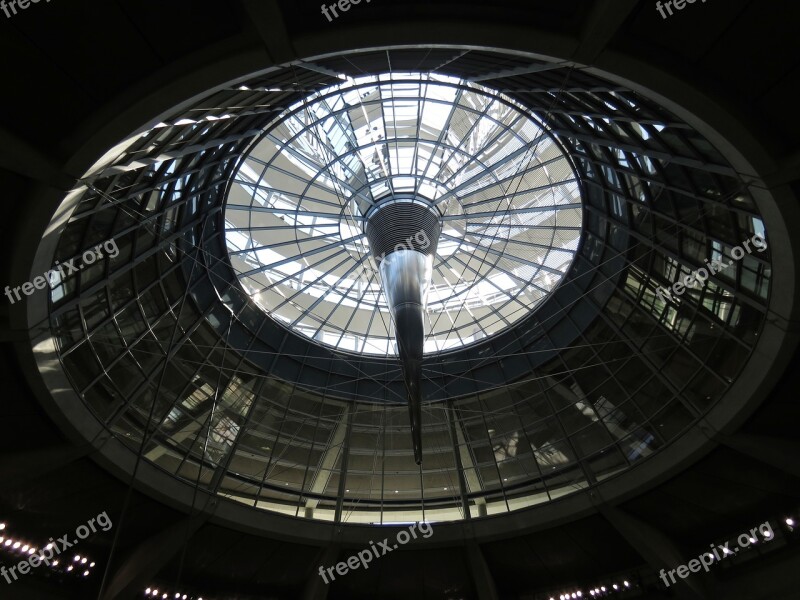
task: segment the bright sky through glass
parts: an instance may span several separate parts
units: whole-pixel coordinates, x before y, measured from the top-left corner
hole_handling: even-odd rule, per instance
[[[516,102],[490,89],[449,77],[414,72],[344,80],[291,106],[273,123],[238,170],[226,205],[226,238],[231,260],[246,291],[268,314],[291,329],[321,343],[347,351],[383,355],[396,353],[390,314],[362,226],[361,209],[384,197],[418,195],[433,203],[442,214],[442,227],[428,302],[425,353],[456,349],[500,332],[529,314],[558,284],[574,258],[582,229],[580,190],[570,164],[557,145]]]

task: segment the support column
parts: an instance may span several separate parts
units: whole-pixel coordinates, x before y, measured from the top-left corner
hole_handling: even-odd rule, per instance
[[[598,510],[650,566],[657,572],[671,570],[687,562],[687,558],[683,556],[674,543],[664,534],[652,526],[632,516],[617,508],[605,505],[599,505]],[[670,580],[670,590],[674,591],[679,598],[686,600],[707,600],[711,598],[705,584],[696,577],[684,579],[675,576],[676,583],[672,584]]]
[[[459,488],[459,493],[461,501],[463,516],[464,519],[468,519],[471,517],[466,496],[467,490],[460,450],[457,440],[456,427],[455,423],[456,419],[454,404],[452,400],[447,400],[447,412],[451,441],[453,445],[454,460],[458,478]]]
[[[316,495],[321,495],[325,490],[331,477],[338,457],[343,450],[350,420],[348,412],[346,408],[343,412],[343,417],[339,422],[330,437],[327,446],[317,469],[311,486],[309,492]],[[319,505],[319,501],[313,498],[306,500],[304,514],[305,518],[313,518],[315,508]]]
[[[249,19],[249,25],[255,29],[269,55],[276,64],[288,62],[295,59],[296,55],[285,21],[280,5],[276,0],[244,0],[243,6]]]
[[[331,582],[326,584],[319,573],[319,567],[323,568],[332,567],[337,561],[340,551],[340,545],[333,543],[330,545],[321,549],[313,563],[312,572],[309,573],[307,583],[303,591],[302,600],[326,600],[330,588]]]
[[[342,452],[340,464],[340,476],[334,522],[338,524],[341,522],[342,512],[345,493],[349,459],[349,444],[351,439],[353,418],[353,405],[347,404],[343,415],[346,425],[346,432],[342,446]]]
[[[638,4],[636,0],[598,0],[593,2],[589,13],[585,19],[582,27],[580,44],[573,56],[575,61],[584,64],[593,64],[596,59],[605,49],[611,40],[615,37]]]
[[[187,517],[156,535],[142,542],[125,560],[117,569],[99,600],[132,600],[139,597],[142,591],[168,562],[174,557],[193,535],[212,516],[209,511],[191,517]]]
[[[459,421],[455,419],[455,427],[456,439],[462,463],[465,469],[464,476],[468,489],[474,493],[483,489],[482,485],[473,461],[466,443],[464,435]],[[475,498],[474,502],[477,509],[477,517],[484,517],[488,514],[486,501],[485,498]]]
[[[477,542],[471,541],[466,544],[465,549],[469,564],[471,577],[472,577],[478,600],[499,600],[499,596],[495,582],[481,549]]]

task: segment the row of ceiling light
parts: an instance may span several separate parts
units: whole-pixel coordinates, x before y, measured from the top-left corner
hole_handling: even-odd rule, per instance
[[[40,562],[52,570],[87,577],[91,574],[91,570],[96,566],[95,562],[85,555],[75,554],[71,560],[63,557],[50,560],[49,564]],[[9,536],[6,532],[7,524],[0,521],[0,550],[20,556],[29,555],[33,555],[37,552],[38,547],[21,539]],[[52,549],[55,543],[49,543],[44,547],[47,549]]]
[[[185,594],[181,594],[180,592],[175,592],[174,595],[168,592],[154,588],[149,587],[144,591],[145,597],[166,599],[177,600],[203,600],[203,597],[197,597]]]
[[[613,583],[608,587],[604,586],[599,586],[589,590],[588,595],[590,597],[602,597],[611,594],[615,592],[624,591],[631,588],[630,581],[624,580],[621,584]],[[584,594],[583,590],[577,590],[575,591],[563,593],[558,596],[559,600],[568,600],[584,598]],[[555,596],[551,596],[549,600],[555,600]]]
[[[67,560],[63,562],[58,559],[51,561],[50,568],[59,571],[80,574],[83,567],[83,576],[87,577],[91,574],[91,570],[97,564],[84,555],[76,554],[71,561]],[[21,555],[32,555],[37,552],[37,547],[18,539],[13,538],[3,534],[7,528],[6,523],[0,522],[0,550]],[[600,586],[590,589],[588,593],[590,597],[602,597],[620,591],[625,591],[631,587],[630,581],[624,580],[622,584],[612,583],[610,587]],[[145,597],[178,600],[203,600],[203,597],[190,596],[179,592],[172,594],[148,587],[145,591]],[[584,598],[583,589],[559,594],[559,600],[575,600]],[[785,517],[784,522],[790,531],[794,531],[797,523],[792,517]],[[50,543],[45,548],[50,548],[54,545]],[[555,596],[551,596],[549,600],[555,600]]]
[[[616,592],[625,591],[631,588],[629,581],[625,580],[620,584],[612,583],[610,587],[600,586],[589,590],[589,600],[593,597],[597,598],[612,594]],[[583,590],[576,590],[559,594],[558,600],[576,600],[585,598]],[[789,516],[784,518],[784,523],[790,532],[794,532],[798,526],[798,522],[793,517]],[[549,600],[556,600],[556,596],[551,596]],[[750,538],[751,543],[755,543],[756,539]]]

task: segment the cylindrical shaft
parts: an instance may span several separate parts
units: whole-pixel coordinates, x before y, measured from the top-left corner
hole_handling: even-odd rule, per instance
[[[427,292],[430,284],[432,267],[432,257],[414,250],[398,250],[385,257],[380,266],[381,279],[395,325],[398,350],[407,390],[415,462],[420,465],[422,458],[421,433],[421,374],[424,340],[424,315]]]
[[[422,462],[421,409],[422,398],[421,383],[425,330],[424,323],[427,295],[431,283],[433,259],[435,255],[440,231],[439,213],[430,203],[419,199],[403,198],[386,201],[375,206],[367,216],[365,231],[369,240],[372,255],[379,267],[382,285],[393,319],[399,356],[407,391],[414,457],[417,464]]]

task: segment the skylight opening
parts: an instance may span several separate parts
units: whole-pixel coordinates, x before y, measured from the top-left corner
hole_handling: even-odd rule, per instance
[[[559,283],[574,258],[582,230],[582,208],[579,185],[568,160],[536,118],[514,100],[488,88],[448,76],[414,73],[393,73],[354,79],[347,77],[294,103],[272,124],[238,170],[226,204],[226,236],[231,262],[248,294],[266,312],[292,330],[319,343],[350,352],[384,355],[396,352],[390,314],[364,231],[365,210],[379,201],[399,194],[419,198],[437,210],[442,224],[428,300],[426,352],[443,352],[488,338],[530,314]]]

